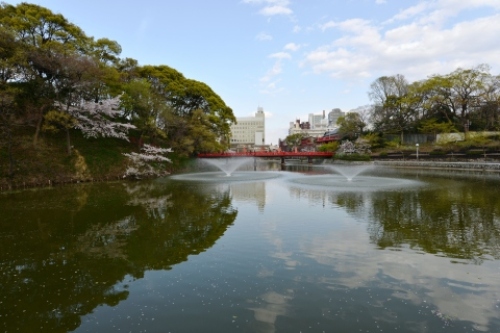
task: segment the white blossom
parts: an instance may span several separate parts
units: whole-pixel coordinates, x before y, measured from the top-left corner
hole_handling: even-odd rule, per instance
[[[157,147],[147,144],[145,144],[141,149],[141,153],[124,153],[124,155],[128,157],[130,162],[129,166],[125,172],[124,178],[139,178],[142,176],[158,176],[167,172],[159,170],[159,163],[166,162],[171,163],[171,160],[163,155],[172,152],[172,148],[163,148]]]
[[[90,101],[81,101],[76,105],[69,106],[67,109],[70,114],[78,121],[76,128],[81,130],[86,138],[109,137],[123,139],[128,141],[128,130],[129,130],[137,127],[129,123],[124,123],[114,120],[123,114],[119,107],[120,101],[120,96],[114,98],[103,100],[97,103]]]

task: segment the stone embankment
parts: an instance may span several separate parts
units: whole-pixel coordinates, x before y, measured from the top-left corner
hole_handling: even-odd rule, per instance
[[[394,161],[396,160],[388,161],[379,160],[374,162],[377,165],[388,165],[397,167],[418,168],[432,169],[461,170],[483,171],[486,172],[500,172],[500,162],[484,162],[476,161],[462,162],[440,161]]]

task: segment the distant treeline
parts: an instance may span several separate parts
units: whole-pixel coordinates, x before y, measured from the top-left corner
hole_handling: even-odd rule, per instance
[[[434,75],[425,80],[409,83],[402,74],[380,77],[371,84],[369,94],[373,103],[369,118],[373,132],[398,134],[411,133],[436,134],[441,133],[479,131],[500,131],[500,76],[490,74],[488,65],[483,64],[473,68],[465,69],[459,68],[451,73],[444,75]]]

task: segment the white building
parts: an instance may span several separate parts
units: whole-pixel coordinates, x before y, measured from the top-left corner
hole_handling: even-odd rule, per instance
[[[231,135],[232,133],[230,144],[232,148],[251,148],[265,146],[265,115],[262,107],[258,107],[254,117],[237,117],[237,123],[231,126]]]
[[[324,135],[324,133],[336,127],[337,127],[336,122],[339,117],[346,114],[337,108],[329,112],[327,117],[325,111],[319,114],[315,114],[311,113],[308,116],[308,122],[301,124],[299,120],[297,120],[294,122],[290,122],[289,135],[297,133],[303,133],[309,136],[316,137],[320,137]]]

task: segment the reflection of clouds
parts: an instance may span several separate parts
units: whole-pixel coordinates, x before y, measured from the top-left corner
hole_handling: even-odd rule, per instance
[[[378,202],[383,202],[385,193],[356,191],[345,192],[322,188],[286,183],[284,187],[276,187],[276,182],[268,182],[266,209],[265,222],[259,225],[261,233],[271,247],[266,255],[279,260],[274,260],[275,265],[261,268],[257,274],[258,278],[278,277],[284,268],[293,271],[307,266],[308,262],[298,259],[302,253],[322,265],[333,268],[334,276],[316,276],[312,271],[307,278],[297,274],[293,279],[318,284],[327,289],[336,291],[344,289],[354,290],[361,288],[371,293],[366,300],[370,306],[389,309],[372,313],[374,319],[387,322],[396,321],[398,309],[389,307],[386,302],[401,302],[406,309],[420,309],[424,315],[434,315],[445,323],[459,320],[474,323],[477,330],[486,331],[491,320],[497,317],[500,294],[500,283],[497,278],[499,271],[495,261],[484,260],[481,265],[471,265],[469,261],[453,259],[403,247],[378,250],[370,238],[369,228],[380,227],[383,232],[383,226],[367,222],[372,219],[370,208]],[[265,324],[264,332],[274,332],[276,317],[287,311],[287,303],[271,302],[272,297],[261,296],[263,303],[259,306],[252,306],[256,319]],[[297,231],[289,228],[303,228],[299,221],[321,216],[321,221],[335,223],[334,230],[320,235],[313,228],[296,239],[288,238],[290,231],[294,238]],[[409,211],[414,212],[416,219],[423,219],[414,206],[408,205]],[[267,295],[279,295],[286,300],[274,287]],[[389,291],[388,299],[381,298],[376,294]],[[471,218],[480,221],[480,214]],[[456,194],[450,201],[458,201]],[[401,199],[396,195],[387,199]],[[366,221],[358,224],[353,220]],[[298,242],[300,250],[294,249]],[[292,199],[292,204],[283,202]],[[375,316],[382,313],[383,319]],[[398,221],[397,217],[390,215],[394,220]],[[302,209],[311,213],[305,214]]]
[[[266,203],[266,182],[253,182],[251,183],[242,183],[244,184],[237,183],[231,184],[230,188],[231,190],[232,198],[236,200],[248,202],[252,202],[256,203],[260,211],[263,211]]]
[[[450,259],[432,255],[420,254],[402,249],[397,251],[383,250],[376,250],[371,243],[363,225],[355,225],[351,223],[345,232],[339,231],[326,235],[319,235],[311,239],[302,239],[301,248],[306,255],[321,264],[334,267],[335,271],[341,274],[338,278],[328,280],[324,279],[318,282],[327,284],[342,285],[352,288],[363,287],[370,288],[375,282],[378,288],[386,288],[394,291],[392,296],[410,301],[417,305],[425,303],[432,304],[437,308],[438,314],[444,318],[465,320],[475,323],[478,330],[487,330],[489,320],[498,316],[498,311],[495,307],[500,295],[498,275],[498,268],[494,261],[484,262],[481,266],[473,265],[450,264]]]
[[[275,332],[275,324],[278,316],[286,315],[289,306],[288,304],[293,298],[293,290],[287,290],[285,295],[272,291],[259,296],[256,302],[261,303],[249,308],[254,312],[254,317],[261,325],[257,331],[269,333]],[[256,303],[252,299],[250,303]]]
[[[264,210],[266,202],[266,183],[262,181],[257,181],[249,183],[247,182],[240,183],[236,182],[222,183],[217,184],[212,187],[208,187],[207,191],[211,192],[224,193],[230,193],[232,199],[240,202],[255,203],[260,211]]]

